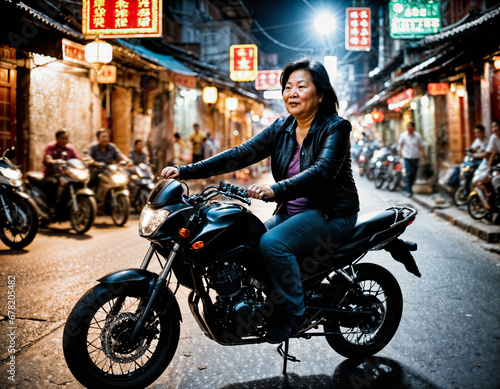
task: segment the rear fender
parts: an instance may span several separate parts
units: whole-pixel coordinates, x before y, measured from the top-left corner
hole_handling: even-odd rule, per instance
[[[126,288],[132,288],[137,291],[142,295],[149,296],[152,292],[158,278],[157,274],[144,269],[133,269],[126,269],[111,273],[99,279],[98,282],[112,286],[117,292]],[[157,297],[162,307],[166,309],[169,308],[176,316],[182,322],[182,317],[179,306],[174,295],[170,289],[163,284]]]
[[[407,271],[413,274],[418,277],[422,277],[415,260],[410,252],[411,251],[417,251],[417,244],[413,242],[403,241],[402,239],[396,238],[384,247],[385,250],[389,252],[394,259],[404,265]]]

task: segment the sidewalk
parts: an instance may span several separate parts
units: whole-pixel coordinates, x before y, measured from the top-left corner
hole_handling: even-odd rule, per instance
[[[414,194],[412,199],[419,204],[443,219],[477,237],[485,242],[483,246],[486,250],[500,254],[500,226],[480,220],[475,220],[470,216],[465,208],[455,206],[452,202],[443,195],[439,193],[433,193],[431,194]]]

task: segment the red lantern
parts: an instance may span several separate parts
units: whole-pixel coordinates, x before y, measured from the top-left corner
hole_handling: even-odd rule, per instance
[[[371,112],[371,115],[374,122],[378,123],[383,121],[384,119],[384,115],[381,111],[377,110],[375,110]]]

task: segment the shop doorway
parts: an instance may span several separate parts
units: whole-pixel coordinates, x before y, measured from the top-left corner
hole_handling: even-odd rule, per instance
[[[15,144],[15,112],[16,104],[15,106],[16,96],[16,71],[11,69],[0,68],[0,149],[2,152],[7,148]]]

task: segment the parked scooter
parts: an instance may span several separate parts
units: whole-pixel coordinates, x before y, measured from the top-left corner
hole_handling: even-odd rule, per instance
[[[396,159],[397,157],[394,151],[394,148],[387,148],[385,152],[379,155],[377,160],[375,164],[374,177],[374,184],[377,189],[381,189],[389,180],[392,167],[397,162]]]
[[[466,152],[467,152],[461,165],[460,166],[459,182],[453,193],[453,200],[456,206],[466,205],[469,200],[469,195],[473,189],[472,181],[475,172],[481,163],[481,160],[475,159],[473,158],[473,154],[471,149],[467,149]]]
[[[500,199],[498,199],[492,184],[492,179],[500,173],[500,166],[495,166],[488,171],[487,175],[484,179],[474,183],[472,192],[469,195],[469,200],[467,204],[468,212],[472,218],[479,220],[485,218],[486,220],[493,221],[493,217],[495,213],[500,213]]]
[[[13,249],[22,249],[31,243],[36,235],[39,225],[39,217],[36,205],[32,198],[27,194],[22,191],[22,172],[10,161],[14,156],[14,147],[6,150],[0,158],[0,240],[9,247]]]
[[[94,197],[94,192],[87,187],[89,179],[89,172],[83,161],[79,159],[59,159],[52,162],[52,166],[56,169],[57,174],[55,176],[59,183],[53,209],[50,208],[42,172],[28,172],[25,184],[28,193],[35,201],[40,212],[42,224],[70,221],[72,228],[79,234],[83,234],[91,228],[94,222],[96,214],[96,203]]]
[[[118,164],[111,164],[107,165],[103,163],[99,163],[95,166],[91,168],[96,170],[92,173],[98,177],[98,183],[96,187],[92,187],[96,194],[97,209],[100,214],[111,215],[113,222],[116,226],[123,226],[128,220],[130,212],[130,193],[127,187],[129,179],[125,166],[127,162],[123,161]]]
[[[180,182],[172,180],[161,180],[155,186],[141,215],[139,234],[151,243],[140,268],[122,270],[106,275],[77,302],[66,322],[63,337],[64,356],[71,372],[80,383],[89,388],[145,388],[156,380],[170,364],[178,344],[182,318],[176,294],[180,283],[191,290],[188,299],[190,310],[201,331],[212,341],[229,346],[265,343],[267,330],[276,313],[276,297],[259,253],[259,240],[266,231],[264,224],[243,205],[217,202],[215,198],[222,195],[250,204],[247,190],[223,182],[206,187],[200,194],[186,195]],[[403,298],[397,279],[387,270],[378,264],[358,262],[370,251],[386,250],[411,273],[421,276],[411,252],[417,249],[416,243],[403,241],[400,236],[415,219],[417,211],[408,207],[391,207],[360,220],[349,238],[339,247],[324,247],[312,256],[306,254],[299,259],[304,297],[306,322],[293,337],[305,340],[320,336],[338,353],[349,358],[362,359],[374,355],[387,345],[398,329],[403,310]],[[287,339],[278,349],[283,352],[285,373],[287,360],[295,360],[288,353],[290,343]],[[153,257],[161,260],[161,270],[157,273],[148,268]]]
[[[128,186],[130,193],[130,201],[135,210],[140,213],[146,204],[149,194],[154,187],[154,181],[155,177],[151,168],[147,163],[141,163],[128,169],[129,177],[129,182]]]

